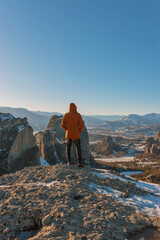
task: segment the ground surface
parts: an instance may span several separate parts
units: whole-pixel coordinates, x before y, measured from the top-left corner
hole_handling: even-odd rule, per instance
[[[49,166],[29,167],[17,172],[13,174],[3,175],[0,179],[0,239],[28,239],[33,240],[46,239],[63,240],[67,239],[82,240],[88,239],[92,240],[113,240],[123,240],[134,233],[150,226],[159,227],[160,213],[160,190],[157,185],[152,185],[151,191],[149,185],[145,186],[140,185],[141,183],[130,180],[124,176],[115,175],[107,171],[100,171],[87,167],[80,169],[75,166],[58,165],[54,166]],[[30,232],[32,236],[29,236]]]
[[[95,158],[96,161],[109,169],[114,170],[119,172],[124,171],[130,171],[128,170],[135,171],[142,171],[142,173],[138,175],[137,174],[133,176],[135,179],[142,180],[154,183],[160,184],[160,159],[155,159],[143,161],[139,160],[134,161],[134,157],[129,157],[123,156],[125,157],[115,158]]]

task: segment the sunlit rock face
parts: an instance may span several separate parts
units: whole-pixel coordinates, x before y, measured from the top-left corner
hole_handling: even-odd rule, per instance
[[[160,154],[160,130],[157,135],[157,139],[152,138],[154,137],[149,137],[146,142],[146,147],[145,152],[148,156],[153,157],[158,157]]]
[[[114,142],[112,137],[110,136],[104,136],[106,137],[102,138],[101,142],[96,144],[96,145],[92,147],[93,151],[97,154],[100,154],[108,156],[114,154],[119,153],[117,152],[124,151],[126,154],[127,152],[127,150],[122,147]]]
[[[62,116],[53,115],[50,120],[46,131],[37,133],[35,136],[36,136],[36,141],[39,148],[42,156],[48,163],[52,164],[67,163],[66,154],[66,147],[65,132],[61,126]],[[95,166],[96,164],[90,152],[89,144],[89,140],[88,133],[86,128],[85,126],[81,134],[81,146],[82,156],[83,160],[86,165]],[[77,163],[76,151],[74,146],[72,146],[71,157],[73,165]]]
[[[52,165],[56,164],[56,160],[54,150],[54,138],[52,132],[49,130],[47,130],[43,132],[42,131],[38,132],[35,136],[36,138],[36,142],[39,149],[42,157],[51,165]]]
[[[10,114],[0,113],[0,163],[1,169],[5,169],[5,170],[10,172],[22,169],[26,166],[35,166],[40,164],[40,157],[39,150],[36,144],[35,138],[33,135],[33,130],[29,125],[26,118],[20,119],[22,118],[16,118],[12,115]]]
[[[157,135],[157,141],[160,146],[160,130]]]

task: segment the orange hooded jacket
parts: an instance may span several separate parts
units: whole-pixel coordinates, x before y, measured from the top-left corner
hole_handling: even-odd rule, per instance
[[[66,113],[63,117],[61,125],[62,127],[66,132],[66,139],[71,139],[73,141],[80,139],[80,134],[82,131],[84,127],[84,123],[82,118],[80,114],[77,112],[77,108],[75,104],[74,103],[70,103],[69,108],[69,112]]]

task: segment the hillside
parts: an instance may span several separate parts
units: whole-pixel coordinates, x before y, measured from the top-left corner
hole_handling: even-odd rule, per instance
[[[87,127],[91,126],[93,127],[94,125],[95,129],[105,129],[112,128],[114,132],[116,128],[125,128],[126,128],[130,126],[134,126],[130,133],[137,131],[148,131],[148,129],[141,129],[141,127],[143,127],[147,128],[150,126],[154,126],[158,128],[159,131],[160,121],[160,114],[154,113],[150,113],[152,114],[148,114],[141,116],[142,115],[131,114],[127,116],[115,115],[82,115],[83,118]],[[15,117],[19,117],[23,118],[26,117],[29,123],[35,131],[44,130],[48,124],[50,117],[54,115],[59,115],[57,116],[64,115],[58,112],[52,112],[34,111],[30,111],[24,108],[20,108],[2,107],[0,105],[0,112],[5,113],[10,113]],[[66,109],[67,113],[68,109]],[[119,131],[118,129],[116,130]]]
[[[38,114],[36,114],[24,108],[16,108],[4,107],[0,107],[0,112],[5,113],[11,113],[14,117],[18,118],[17,117],[23,118],[26,117],[29,123],[32,127],[34,130],[35,131],[41,130],[45,129],[49,121],[49,117],[40,115]]]
[[[152,113],[151,114],[147,114],[142,116],[141,115],[131,114],[122,119],[122,121],[126,123],[127,124],[145,125],[153,125],[160,124],[160,114]]]
[[[129,239],[145,228],[158,228],[160,212],[160,189],[157,185],[137,182],[123,176],[119,176],[104,170],[98,170],[87,167],[80,169],[75,166],[60,165],[48,166],[28,167],[18,172],[0,177],[0,209],[1,215],[0,240],[11,239],[27,239],[34,240],[43,239],[66,240],[64,239],[75,240],[93,240],[97,239],[120,240]],[[157,237],[159,233],[154,230]],[[159,238],[150,238],[154,240]]]
[[[118,121],[111,121],[113,122],[106,121],[102,124],[107,125],[110,127],[123,127],[135,125],[138,126],[146,126],[159,125],[160,123],[160,114],[156,113],[150,113],[152,114],[147,114],[142,116],[142,115],[131,114]]]

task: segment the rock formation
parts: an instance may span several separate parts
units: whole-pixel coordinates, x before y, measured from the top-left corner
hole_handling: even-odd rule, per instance
[[[66,154],[65,132],[61,126],[62,116],[61,116],[53,115],[50,120],[46,131],[42,132],[38,132],[35,136],[36,136],[36,142],[40,150],[41,155],[48,163],[52,164],[67,163]],[[81,144],[82,156],[83,160],[86,165],[94,166],[98,165],[97,164],[94,160],[90,152],[89,143],[88,133],[86,127],[84,127],[84,129],[81,134]],[[76,165],[76,152],[74,147],[72,147],[71,158],[72,156],[72,163]]]
[[[157,141],[160,146],[160,130],[157,135]]]
[[[146,146],[145,153],[147,156],[154,157],[158,157],[160,154],[160,130],[157,135],[157,139],[156,140],[152,137],[149,137],[146,142]]]
[[[39,150],[37,146],[35,141],[35,137],[33,135],[33,129],[29,126],[26,118],[20,119],[22,118],[16,118],[12,116],[14,115],[8,114],[0,113],[0,161],[1,169],[5,169],[10,172],[15,171],[21,169],[26,166],[32,166],[39,165],[40,163],[40,159]]]
[[[51,165],[57,164],[56,163],[56,159],[54,145],[54,138],[52,132],[49,130],[47,130],[43,132],[42,131],[38,132],[35,136],[36,136],[36,142],[39,149],[42,157]]]
[[[94,153],[102,155],[107,155],[105,156],[109,155],[116,154],[121,151],[123,151],[121,150],[125,151],[125,149],[122,149],[118,144],[114,143],[114,142],[111,136],[107,136],[103,138],[100,143],[96,143],[98,144],[92,146],[92,149]]]

